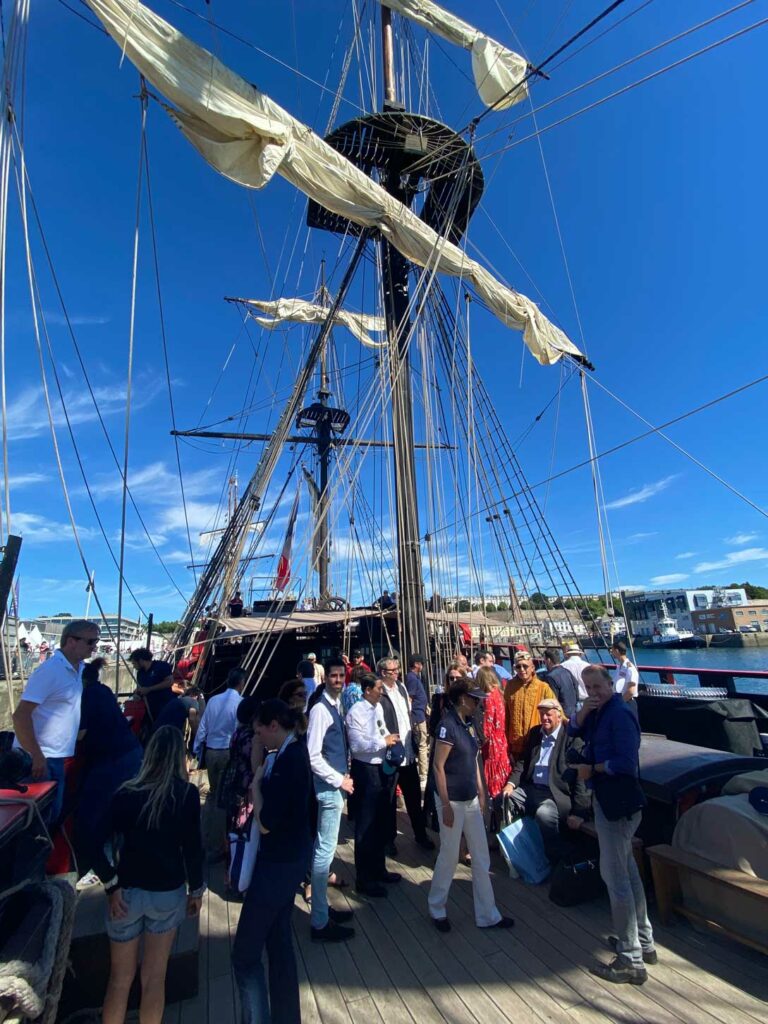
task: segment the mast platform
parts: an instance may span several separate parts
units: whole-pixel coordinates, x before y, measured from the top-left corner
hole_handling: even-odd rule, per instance
[[[426,854],[413,842],[406,815],[399,814],[399,859],[391,864],[404,874],[401,884],[390,887],[388,900],[361,900],[354,893],[353,843],[340,846],[334,867],[349,887],[329,893],[332,905],[355,911],[355,937],[347,943],[329,946],[312,943],[309,936],[309,909],[297,895],[294,924],[304,1024],[503,1024],[610,1024],[763,1024],[768,993],[768,970],[764,956],[711,934],[701,934],[685,921],[665,928],[650,910],[660,958],[643,987],[611,985],[587,972],[595,957],[611,958],[602,941],[611,930],[607,899],[567,909],[557,907],[547,898],[547,885],[531,886],[510,879],[498,853],[491,853],[491,870],[498,906],[517,921],[509,932],[480,931],[473,922],[470,870],[460,865],[451,891],[449,915],[453,928],[449,935],[438,934],[428,920],[427,896],[435,854]],[[200,987],[197,998],[167,1007],[163,1024],[235,1024],[240,1020],[230,958],[241,904],[223,901],[223,868],[215,867],[210,876],[201,919]],[[344,817],[341,834],[351,835]]]

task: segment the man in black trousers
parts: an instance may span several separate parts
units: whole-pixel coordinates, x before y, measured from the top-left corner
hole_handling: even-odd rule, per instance
[[[525,814],[535,818],[539,826],[548,859],[555,864],[564,854],[563,832],[566,828],[576,830],[591,814],[591,796],[573,768],[568,765],[566,758],[567,751],[575,742],[580,748],[582,743],[569,737],[561,706],[555,699],[547,698],[538,704],[541,724],[533,728],[528,735],[522,757],[517,760],[504,790],[504,795],[512,795],[517,789],[524,798]]]
[[[389,811],[394,795],[394,775],[384,769],[388,750],[400,742],[399,734],[388,729],[380,706],[383,684],[373,673],[365,673],[359,682],[363,691],[363,699],[354,704],[347,714],[345,720],[351,757],[351,772],[356,800],[355,823],[355,849],[356,889],[358,893],[375,897],[387,897],[386,884],[400,882],[400,873],[387,871],[385,850],[390,820]]]
[[[383,683],[381,706],[385,723],[389,731],[399,735],[405,751],[405,756],[397,771],[390,805],[387,844],[387,853],[391,856],[396,856],[397,816],[396,787],[400,786],[417,844],[427,850],[434,850],[435,844],[427,835],[414,737],[410,698],[404,684],[398,678],[399,665],[397,659],[385,656],[377,662],[377,672]]]

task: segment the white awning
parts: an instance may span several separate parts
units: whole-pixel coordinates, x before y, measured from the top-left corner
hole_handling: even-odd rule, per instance
[[[527,82],[523,82],[528,71],[528,62],[520,55],[510,50],[430,0],[380,0],[382,5],[413,21],[442,38],[471,52],[473,73],[476,87],[483,102],[488,106],[500,110],[506,109],[527,98],[528,94]]]
[[[579,348],[526,297],[504,285],[456,245],[440,235],[311,130],[137,0],[85,0],[139,71],[179,109],[166,108],[187,139],[218,172],[247,187],[262,188],[276,172],[330,212],[378,231],[411,262],[464,280],[505,325],[522,331],[525,343],[539,363],[551,365],[567,353],[580,358]]]
[[[254,320],[268,330],[274,330],[286,321],[308,324],[324,323],[330,315],[330,308],[295,298],[282,298],[271,301],[248,299],[239,300],[246,305],[262,311],[266,316],[251,315]],[[386,342],[373,340],[368,331],[379,332],[386,331],[386,319],[378,316],[341,310],[337,310],[333,317],[333,324],[345,327],[365,346],[371,348],[381,348]]]

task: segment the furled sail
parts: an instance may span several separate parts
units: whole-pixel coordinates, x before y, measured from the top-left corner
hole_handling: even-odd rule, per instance
[[[527,83],[523,82],[528,69],[528,64],[525,58],[511,51],[443,8],[428,0],[380,0],[381,4],[401,15],[410,19],[450,42],[471,52],[473,74],[478,92],[485,105],[500,110],[508,108],[525,99],[528,94]]]
[[[276,172],[330,212],[378,231],[412,263],[462,279],[505,325],[522,331],[526,345],[541,364],[551,365],[567,354],[584,361],[579,349],[525,296],[504,285],[457,246],[442,236],[299,121],[137,0],[85,0],[138,70],[178,108],[165,108],[190,142],[219,173],[246,187],[262,188]]]
[[[244,305],[260,310],[265,316],[251,315],[254,320],[266,329],[273,330],[286,321],[308,324],[324,323],[328,318],[331,311],[328,307],[298,299],[280,299],[271,301],[241,299]],[[386,321],[384,317],[346,311],[338,309],[333,318],[333,324],[345,327],[365,346],[371,348],[381,348],[386,342],[374,340],[368,332],[380,333],[386,330]]]

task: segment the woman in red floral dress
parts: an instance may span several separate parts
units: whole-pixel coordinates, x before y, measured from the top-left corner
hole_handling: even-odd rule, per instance
[[[484,775],[490,800],[494,800],[500,794],[508,779],[511,770],[507,748],[505,709],[499,678],[492,668],[481,667],[475,677],[475,683],[489,695],[483,703],[483,724],[482,729],[484,740],[482,751]]]

